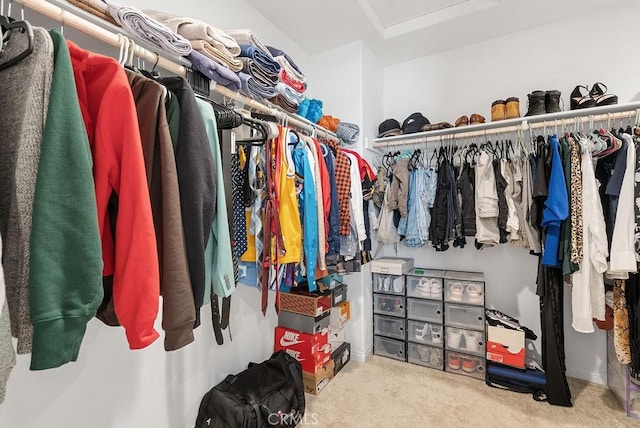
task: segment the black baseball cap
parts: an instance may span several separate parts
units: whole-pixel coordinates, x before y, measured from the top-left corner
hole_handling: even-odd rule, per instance
[[[404,120],[402,126],[402,130],[403,134],[408,134],[420,132],[422,131],[423,126],[430,124],[430,121],[424,116],[420,113],[417,112],[412,114]]]
[[[392,136],[400,135],[402,133],[399,122],[394,119],[387,119],[380,124],[378,129],[379,133],[378,134],[378,138],[382,138]]]

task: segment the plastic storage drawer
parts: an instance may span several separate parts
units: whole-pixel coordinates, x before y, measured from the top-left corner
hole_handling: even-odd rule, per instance
[[[425,299],[442,300],[443,296],[443,282],[442,278],[438,278],[419,276],[411,276],[407,275],[406,280],[407,296],[421,298]]]
[[[396,318],[378,315],[374,315],[374,335],[381,335],[402,340],[405,340],[405,320],[402,318]]]
[[[418,320],[441,324],[443,319],[443,306],[441,302],[407,298],[407,318],[414,320]]]
[[[405,287],[405,279],[404,275],[393,275],[377,273],[373,274],[373,291],[376,293],[384,293],[400,295],[404,295]]]
[[[412,343],[408,343],[407,354],[407,361],[411,363],[428,367],[441,370],[443,369],[444,353],[443,349]]]
[[[441,347],[443,346],[444,330],[443,326],[439,324],[428,323],[421,321],[409,320],[407,323],[407,337],[409,341],[428,345]]]
[[[445,303],[445,324],[449,326],[479,330],[485,331],[485,307],[480,307]]]
[[[458,280],[448,279],[444,279],[444,300],[447,302],[460,303],[474,305],[484,306],[485,296],[485,287],[484,282],[478,282]]]
[[[381,294],[374,294],[374,313],[378,314],[382,314],[403,317],[405,313],[405,298],[398,296],[393,296]]]
[[[461,329],[453,327],[446,327],[445,332],[446,348],[450,350],[459,351],[485,357],[486,351],[485,333],[480,331]]]
[[[458,353],[446,350],[445,369],[448,372],[462,375],[482,380],[485,380],[485,359],[481,357]]]
[[[394,340],[379,336],[374,336],[374,354],[402,361],[406,361],[405,356],[405,343],[401,341]]]

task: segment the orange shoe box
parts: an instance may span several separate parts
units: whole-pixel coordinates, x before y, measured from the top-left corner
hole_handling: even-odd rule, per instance
[[[487,349],[486,356],[487,360],[506,365],[519,368],[525,368],[525,363],[526,352],[525,345],[525,335],[523,331],[513,330],[501,327],[487,326]]]
[[[344,302],[340,303],[331,309],[330,322],[330,326],[338,328],[344,325],[350,318],[350,304],[349,300]]]

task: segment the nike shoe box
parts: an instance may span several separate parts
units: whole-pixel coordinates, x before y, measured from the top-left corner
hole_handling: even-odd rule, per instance
[[[291,349],[302,352],[303,354],[308,355],[318,352],[328,344],[329,333],[329,329],[325,329],[319,333],[313,334],[309,334],[302,332],[285,328],[278,325],[275,329],[274,346],[274,352],[283,349]]]
[[[331,358],[334,364],[334,377],[350,360],[350,343],[344,342],[342,344],[333,350]]]
[[[488,325],[487,330],[486,356],[487,360],[521,369],[525,369],[525,359],[526,355],[525,340],[525,332],[506,328]]]
[[[344,302],[340,303],[335,307],[331,308],[331,315],[330,324],[332,327],[339,328],[343,326],[350,318],[350,304],[349,300]]]
[[[334,363],[330,358],[327,363],[320,367],[320,369],[313,373],[307,372],[303,370],[302,374],[303,376],[303,381],[304,391],[313,395],[319,394],[333,378],[334,374]]]
[[[372,273],[378,273],[396,275],[404,275],[414,268],[414,258],[384,257],[383,257],[372,261],[370,265]]]
[[[330,292],[324,294],[318,291],[313,292],[303,291],[297,291],[293,292],[284,292],[280,293],[280,309],[285,311],[292,312],[312,317],[317,317],[329,312],[332,306],[332,296]]]
[[[345,284],[341,284],[331,290],[332,298],[332,307],[334,307],[343,302],[347,300],[347,285]]]
[[[283,350],[297,360],[301,365],[304,372],[315,373],[318,371],[331,360],[331,346],[327,344],[317,352],[313,353],[304,353],[300,351],[289,348],[282,348],[276,345],[274,350]]]
[[[316,334],[329,327],[330,321],[330,314],[329,312],[317,317],[307,316],[292,312],[286,311],[281,308],[278,319],[278,325],[289,329],[311,334]]]

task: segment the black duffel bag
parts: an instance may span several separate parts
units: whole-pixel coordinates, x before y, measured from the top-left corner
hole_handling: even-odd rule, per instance
[[[272,355],[270,359],[258,364],[250,363],[248,369],[236,375],[230,375],[222,382],[205,394],[201,402],[195,428],[225,427],[234,428],[295,427],[303,419],[305,410],[305,400],[301,364],[294,358],[281,350]]]

